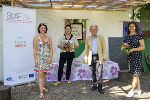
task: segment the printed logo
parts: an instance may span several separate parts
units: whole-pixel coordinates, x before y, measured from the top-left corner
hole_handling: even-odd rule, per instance
[[[33,22],[33,21],[30,15],[28,15],[18,12],[12,13],[14,12],[7,12],[7,18],[5,20],[8,22],[14,22],[25,23],[29,23]]]
[[[11,77],[6,78],[7,81],[13,81],[15,80]]]
[[[20,79],[28,78],[27,75],[20,75],[19,78]]]
[[[34,74],[29,74],[29,78],[33,78],[34,76]]]

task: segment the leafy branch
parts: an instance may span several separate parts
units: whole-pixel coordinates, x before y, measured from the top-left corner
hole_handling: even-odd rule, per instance
[[[136,18],[140,20],[145,19],[149,19],[150,17],[150,3],[146,3],[148,4],[142,5],[139,7],[134,7],[133,10],[137,10],[136,14],[135,11],[131,17],[132,21],[133,20]]]

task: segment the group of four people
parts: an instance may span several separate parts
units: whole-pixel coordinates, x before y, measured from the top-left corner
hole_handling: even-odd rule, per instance
[[[105,41],[103,36],[97,34],[98,30],[98,26],[96,25],[91,25],[90,27],[90,31],[92,35],[87,38],[85,42],[85,63],[88,63],[92,73],[92,81],[93,85],[91,89],[91,91],[93,91],[97,89],[101,93],[99,94],[104,94],[104,92],[102,88],[102,76],[103,64],[106,60],[106,48]],[[40,92],[40,98],[44,98],[44,96],[43,92],[48,92],[48,90],[44,85],[46,79],[47,71],[51,70],[53,68],[51,62],[53,54],[52,39],[46,34],[48,29],[46,24],[41,23],[43,24],[39,24],[38,30],[39,34],[34,37],[33,44],[33,50],[35,61],[35,68],[34,70],[38,72],[38,81]],[[125,42],[132,46],[132,50],[131,48],[130,53],[128,56],[128,60],[129,72],[133,75],[132,88],[128,93],[127,97],[131,97],[136,93],[141,94],[140,83],[139,76],[142,72],[142,57],[141,50],[145,49],[144,41],[142,36],[139,32],[138,27],[136,22],[130,22],[128,25],[128,35],[124,38],[124,42]],[[65,29],[65,34],[59,39],[58,46],[61,50],[59,62],[58,76],[58,80],[55,84],[55,85],[59,85],[61,84],[61,80],[63,73],[64,64],[65,64],[67,60],[66,78],[66,82],[71,84],[71,81],[69,80],[71,72],[71,67],[74,56],[74,49],[79,47],[78,41],[77,40],[75,36],[71,34],[71,26],[66,24]],[[98,76],[96,76],[96,69],[98,69]],[[67,48],[66,45],[70,45]]]

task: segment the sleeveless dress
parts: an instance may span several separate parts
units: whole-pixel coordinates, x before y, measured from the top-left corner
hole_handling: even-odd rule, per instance
[[[134,74],[139,75],[143,72],[142,61],[142,52],[140,51],[135,51],[131,53],[127,56],[129,70],[129,72],[134,75]],[[139,40],[143,39],[143,38],[142,34],[138,33],[136,34],[129,36],[131,35],[127,35],[124,39],[124,43],[128,43],[132,48],[138,48],[140,45]]]
[[[44,43],[40,37],[39,35],[39,38],[37,42],[37,51],[36,49],[37,53],[38,66],[35,66],[35,67],[34,71],[41,72],[46,72],[52,69],[53,68],[51,63],[49,64],[47,64],[47,62],[50,56],[50,52],[49,41],[46,35],[46,40]]]

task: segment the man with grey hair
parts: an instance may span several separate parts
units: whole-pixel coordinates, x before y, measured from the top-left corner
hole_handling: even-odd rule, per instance
[[[98,32],[98,26],[96,25],[91,25],[90,27],[90,31],[92,27],[96,27],[96,28]]]
[[[93,91],[97,89],[98,88],[98,92],[99,90],[100,94],[104,94],[104,92],[102,88],[102,77],[103,63],[106,59],[106,47],[104,37],[101,35],[97,35],[98,27],[97,25],[91,25],[90,27],[90,31],[92,35],[93,36],[89,36],[86,41],[85,46],[85,62],[88,63],[88,64],[90,67],[92,73],[92,77],[93,85],[91,89],[91,91]],[[98,76],[96,79],[96,67],[98,70]],[[98,87],[97,86],[98,83]]]

